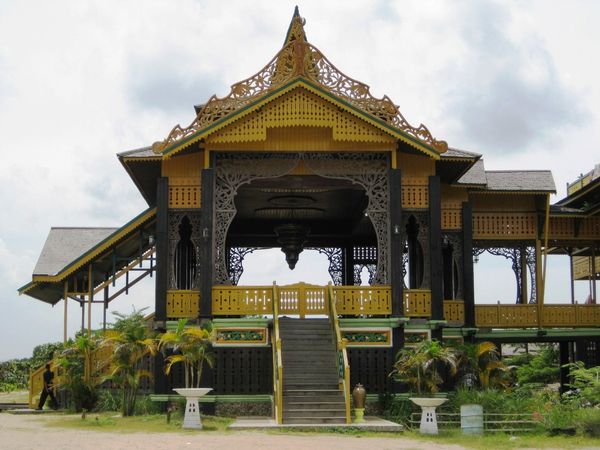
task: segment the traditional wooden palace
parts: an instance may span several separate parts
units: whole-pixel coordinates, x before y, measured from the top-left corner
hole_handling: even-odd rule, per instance
[[[80,307],[82,329],[91,326],[91,304],[108,304],[149,274],[155,277],[156,292],[153,324],[156,330],[168,329],[179,318],[190,318],[194,324],[211,319],[216,329],[216,366],[205,374],[204,385],[214,387],[214,401],[272,401],[278,421],[348,420],[348,389],[360,381],[371,395],[397,389],[388,376],[397,350],[420,339],[491,340],[497,342],[560,342],[562,362],[575,359],[598,365],[600,306],[596,305],[596,282],[600,266],[600,178],[595,171],[568,187],[569,196],[552,206],[549,199],[556,189],[550,171],[486,171],[482,155],[456,149],[433,137],[426,126],[412,127],[389,97],[373,98],[368,86],[343,74],[306,38],[303,20],[296,10],[280,52],[255,75],[234,85],[225,98],[212,97],[196,107],[196,117],[188,127],[176,126],[165,139],[145,148],[119,153],[118,158],[150,207],[120,228],[52,228],[31,279],[19,292],[53,305],[63,301],[66,324],[69,303]],[[303,283],[293,285],[239,286],[245,256],[255,249],[280,248],[292,270],[303,250],[314,249],[328,256],[330,285]],[[497,304],[480,304],[474,296],[473,263],[483,251],[508,258],[517,279],[516,297]],[[586,280],[591,295],[585,304],[567,298],[563,304],[546,304],[544,295],[546,259],[552,254],[570,254],[573,280]],[[176,375],[166,378],[158,355],[155,365],[154,392],[167,393],[179,382]],[[360,286],[365,268],[369,275],[369,286]]]

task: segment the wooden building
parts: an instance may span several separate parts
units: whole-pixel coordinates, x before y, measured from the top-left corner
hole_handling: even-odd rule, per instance
[[[281,50],[255,75],[233,85],[226,98],[212,97],[197,107],[194,121],[187,127],[176,126],[162,142],[117,155],[150,207],[120,229],[52,229],[30,283],[19,291],[49,304],[66,303],[71,298],[81,306],[82,328],[91,323],[90,305],[95,302],[107,304],[141,278],[154,273],[156,288],[154,327],[162,331],[182,317],[196,322],[212,320],[217,330],[215,369],[206,373],[205,384],[214,387],[217,396],[244,400],[273,398],[277,419],[291,422],[296,418],[283,397],[331,391],[331,402],[341,404],[328,417],[345,421],[348,387],[360,381],[371,394],[395,390],[388,376],[397,350],[420,339],[492,340],[496,342],[560,342],[563,361],[575,358],[596,364],[600,334],[600,307],[595,304],[600,227],[598,178],[569,189],[569,196],[555,205],[549,204],[555,185],[550,171],[488,171],[480,154],[456,149],[433,137],[426,126],[412,127],[389,98],[373,98],[368,86],[343,74],[306,38],[303,19],[295,12]],[[245,256],[257,248],[281,248],[291,269],[304,249],[315,249],[328,256],[331,284],[325,287],[311,284],[252,286],[238,286]],[[480,304],[474,297],[473,262],[483,252],[506,256],[512,265],[517,281],[516,299],[509,304]],[[572,256],[573,279],[586,278],[592,287],[589,303],[544,304],[545,258],[557,252]],[[167,393],[178,381],[164,377],[158,360],[155,371],[155,392]],[[112,287],[116,278],[126,277],[125,288],[115,291]],[[360,272],[367,268],[370,286],[360,286]]]

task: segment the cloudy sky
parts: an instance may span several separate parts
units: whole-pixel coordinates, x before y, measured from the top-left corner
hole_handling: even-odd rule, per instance
[[[296,2],[306,20],[307,37],[343,72],[372,86],[374,96],[389,95],[412,124],[425,123],[434,135],[452,146],[484,154],[487,169],[552,169],[558,189],[556,200],[565,194],[565,184],[600,161],[600,63],[598,57],[600,2],[592,1],[355,1],[202,1],[198,0],[140,1],[53,1],[3,0],[0,4],[0,143],[3,162],[0,166],[0,343],[0,360],[29,355],[34,344],[62,340],[62,304],[54,308],[15,292],[28,281],[50,226],[120,226],[147,206],[114,155],[118,152],[144,146],[164,138],[175,123],[188,124],[193,118],[193,105],[204,102],[211,94],[226,95],[231,84],[257,72],[280,48]],[[325,282],[326,260],[305,254],[293,274],[286,270],[282,254],[276,250],[273,257],[254,253],[246,266],[261,262],[261,273],[247,271],[242,281],[260,283],[298,281]],[[476,267],[478,301],[513,301],[514,280],[507,264],[487,256]],[[565,263],[550,259],[548,300],[565,301],[568,297],[568,274]],[[114,301],[112,310],[152,304],[152,284],[145,283],[129,296]],[[71,307],[70,332],[78,326],[75,308]],[[578,286],[578,295],[585,297],[585,286]]]

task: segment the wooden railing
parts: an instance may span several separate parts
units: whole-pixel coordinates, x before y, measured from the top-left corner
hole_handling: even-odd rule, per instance
[[[199,306],[200,300],[199,295],[199,291],[189,290],[171,290],[167,292],[167,316],[169,319],[188,318],[194,318],[198,316],[199,312]]]
[[[346,347],[346,342],[342,340],[338,313],[334,299],[334,291],[331,282],[328,286],[329,308],[329,315],[333,328],[335,334],[336,346],[338,357],[338,367],[340,383],[340,388],[344,394],[346,414],[346,423],[351,423],[350,390],[350,369]]]
[[[213,286],[212,291],[212,311],[213,315],[218,316],[225,315],[229,316],[242,315],[270,315],[273,311],[273,286]]]
[[[333,286],[333,297],[335,300],[337,312],[343,315],[390,315],[392,310],[391,303],[391,286]]]
[[[475,325],[478,327],[501,328],[550,327],[573,327],[600,326],[600,305],[567,305],[547,304],[540,306],[534,304],[518,305],[498,304],[494,305],[475,305]]]
[[[279,326],[279,314],[278,301],[272,301],[273,313],[273,370],[273,390],[274,394],[273,405],[275,419],[278,424],[283,424],[283,366],[282,349]],[[272,299],[278,299],[278,294],[279,294],[277,285],[274,282],[272,289]]]
[[[278,292],[279,310],[281,314],[286,314],[299,315],[301,319],[308,315],[328,315],[328,302],[329,298],[326,294],[326,287],[322,286],[306,284],[307,283],[298,283],[296,284],[281,287]]]
[[[444,300],[443,305],[444,319],[450,322],[456,322],[454,323],[464,324],[464,304],[463,300]]]
[[[404,296],[403,308],[404,310],[404,316],[409,317],[421,317],[428,318],[431,314],[431,291],[418,289],[403,290]]]
[[[593,181],[594,170],[593,170],[583,175],[583,174],[575,181],[571,183],[567,183],[567,195],[571,195],[589,184]]]

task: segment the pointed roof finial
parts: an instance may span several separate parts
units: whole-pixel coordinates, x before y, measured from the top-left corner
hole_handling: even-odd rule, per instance
[[[285,46],[294,40],[307,41],[305,31],[304,32],[305,19],[300,16],[299,9],[296,4],[292,19],[289,26],[283,46]]]

